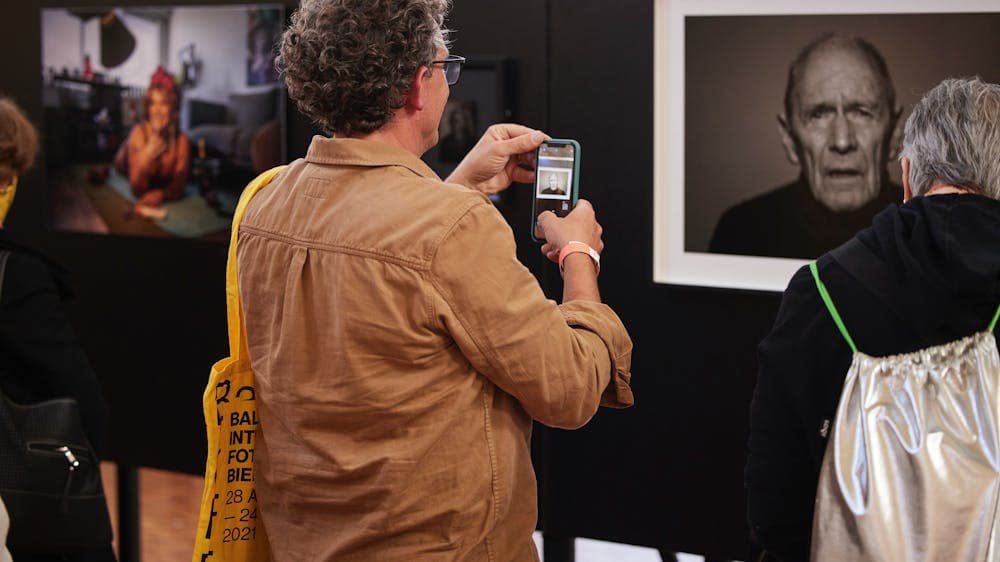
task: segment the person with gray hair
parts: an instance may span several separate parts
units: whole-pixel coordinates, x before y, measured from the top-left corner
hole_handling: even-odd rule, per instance
[[[904,187],[907,199],[949,186],[953,189],[964,192],[974,192],[995,199],[1000,199],[1000,125],[1000,101],[996,85],[976,80],[946,80],[927,95],[914,110],[906,124],[901,161],[905,178]]]
[[[513,232],[487,195],[534,180],[533,152],[546,137],[542,132],[516,124],[492,125],[444,182],[419,157],[439,141],[439,126],[452,84],[458,82],[464,58],[450,54],[443,26],[449,3],[444,0],[303,0],[281,40],[279,63],[291,99],[330,136],[314,136],[305,157],[291,163],[247,205],[237,243],[238,280],[260,420],[253,451],[256,496],[275,562],[310,560],[406,560],[521,561],[539,558],[532,537],[537,521],[537,492],[530,454],[532,420],[562,428],[582,427],[601,406],[626,407],[632,404],[630,383],[631,340],[617,315],[601,301],[597,283],[601,232],[591,205],[583,200],[563,219],[548,211],[537,218],[547,242],[540,251],[563,267],[563,303],[548,300],[534,277],[517,259]]]
[[[772,330],[759,346],[759,373],[751,409],[751,424],[745,478],[754,559],[790,561],[809,560],[818,477],[841,393],[853,354],[842,333],[849,333],[857,348],[874,357],[894,356],[957,340],[987,327],[1000,301],[1000,120],[1000,86],[977,78],[947,79],[923,96],[906,123],[901,158],[905,203],[877,214],[871,227],[858,233],[851,241],[818,259],[815,267],[840,315],[843,332],[832,319],[808,267],[803,267],[791,278]]]
[[[839,245],[867,226],[878,212],[902,199],[902,188],[888,179],[887,164],[898,151],[900,110],[896,104],[895,90],[884,58],[871,43],[861,38],[827,33],[803,48],[789,67],[782,114],[777,117],[779,135],[788,161],[798,169],[799,177],[794,181],[737,204],[726,211],[718,221],[709,246],[711,253],[811,259]]]

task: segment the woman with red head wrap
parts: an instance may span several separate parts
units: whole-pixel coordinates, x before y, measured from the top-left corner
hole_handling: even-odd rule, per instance
[[[173,79],[161,66],[152,76],[145,98],[146,120],[133,128],[126,141],[119,150],[115,160],[116,167],[128,177],[133,193],[138,197],[137,206],[157,207],[164,201],[178,199],[183,195],[190,169],[190,146],[188,138],[178,130],[178,98]]]

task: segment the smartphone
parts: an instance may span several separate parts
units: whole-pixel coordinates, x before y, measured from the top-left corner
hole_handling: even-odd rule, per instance
[[[577,141],[569,139],[548,139],[541,144],[536,151],[536,166],[531,226],[531,234],[533,241],[541,243],[545,242],[537,228],[537,218],[543,211],[551,211],[561,217],[565,217],[576,205],[579,195],[578,183],[580,154],[580,146]]]

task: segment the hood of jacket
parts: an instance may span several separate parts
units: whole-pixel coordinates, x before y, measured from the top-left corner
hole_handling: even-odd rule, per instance
[[[913,315],[913,320],[929,325],[961,321],[961,310],[980,315],[984,307],[1000,305],[1000,201],[974,194],[944,194],[925,197],[916,197],[903,205],[886,209],[875,218],[872,228],[859,234],[861,241],[881,255],[895,276],[895,283],[900,289],[899,297]],[[988,317],[983,323],[984,330],[989,322]]]

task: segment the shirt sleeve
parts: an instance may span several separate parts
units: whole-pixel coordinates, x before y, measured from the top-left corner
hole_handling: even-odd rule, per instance
[[[596,412],[598,406],[626,407],[634,403],[630,387],[631,341],[618,316],[606,304],[576,301],[560,305],[546,299],[534,277],[516,258],[514,239],[509,227],[493,207],[485,202],[469,209],[453,226],[440,244],[432,262],[429,278],[439,297],[436,318],[451,336],[475,369],[503,390],[515,397],[534,419],[552,427],[575,428],[584,425]]]

